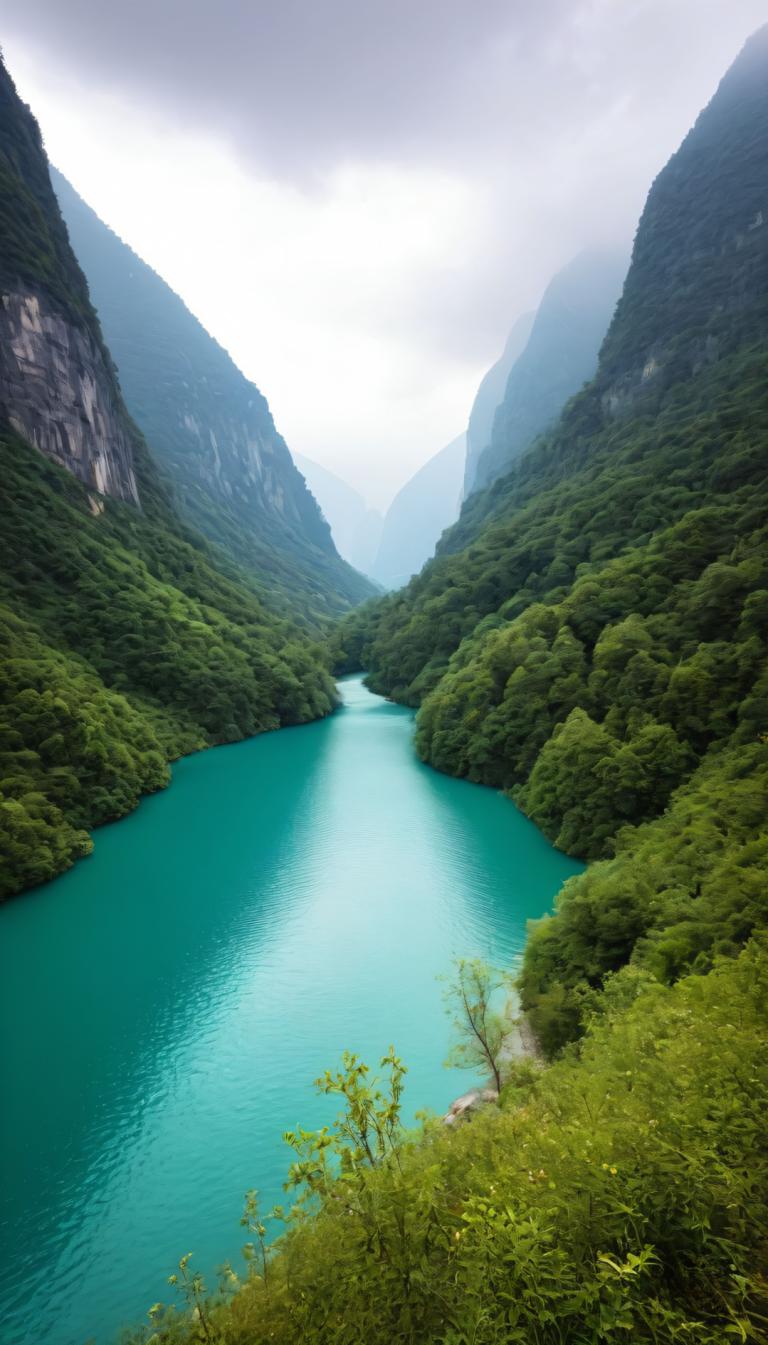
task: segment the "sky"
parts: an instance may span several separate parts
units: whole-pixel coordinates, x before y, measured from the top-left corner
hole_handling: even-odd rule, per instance
[[[49,156],[97,213],[171,285],[265,395],[289,446],[340,475],[380,509],[424,462],[464,429],[478,382],[499,353],[514,319],[537,303],[550,277],[584,247],[629,245],[650,183],[677,146],[750,32],[768,19],[768,0],[215,0],[0,0],[0,31],[7,66],[40,123]]]

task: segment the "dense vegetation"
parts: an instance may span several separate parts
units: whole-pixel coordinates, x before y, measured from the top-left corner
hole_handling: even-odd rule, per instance
[[[332,709],[336,696],[320,651],[290,623],[266,610],[236,571],[194,534],[185,534],[159,501],[142,512],[116,501],[94,501],[82,485],[8,431],[0,435],[3,527],[0,548],[2,670],[0,677],[0,823],[4,861],[0,873],[0,896],[53,875],[91,846],[82,828],[119,816],[135,806],[140,794],[168,783],[168,759],[194,749],[317,717]]]

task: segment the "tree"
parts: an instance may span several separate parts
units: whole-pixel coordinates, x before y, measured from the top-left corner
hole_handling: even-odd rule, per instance
[[[509,977],[480,959],[460,959],[455,961],[453,978],[448,982],[444,999],[458,1037],[447,1058],[446,1065],[464,1068],[487,1068],[491,1073],[497,1092],[501,1091],[501,1058],[507,1025],[502,1015],[493,1008],[493,1001],[502,989],[509,987]]]

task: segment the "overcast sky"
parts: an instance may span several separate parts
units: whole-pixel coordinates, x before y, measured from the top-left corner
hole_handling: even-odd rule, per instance
[[[768,18],[768,0],[216,0],[0,0],[3,46],[10,71],[41,124],[49,156],[99,214],[168,281],[265,394],[289,445],[341,475],[380,507],[419,466],[464,428],[477,383],[499,352],[514,318],[536,303],[552,274],[584,246],[630,242],[650,182],[673,151],[749,33]]]

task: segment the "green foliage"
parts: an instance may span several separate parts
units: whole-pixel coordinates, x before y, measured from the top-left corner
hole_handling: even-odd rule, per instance
[[[344,1052],[341,1071],[328,1071],[314,1083],[318,1092],[343,1098],[345,1106],[332,1125],[317,1132],[286,1132],[284,1139],[298,1155],[289,1170],[285,1188],[299,1191],[299,1204],[294,1207],[293,1218],[299,1213],[303,1204],[317,1196],[338,1195],[338,1184],[357,1184],[361,1171],[373,1168],[393,1156],[397,1162],[396,1145],[401,1129],[400,1117],[405,1067],[391,1046],[379,1065],[387,1071],[386,1091],[381,1090],[379,1078],[368,1081],[369,1067],[353,1053]]]
[[[447,1128],[433,1122],[411,1136],[394,1128],[391,1143],[370,1163],[354,1138],[334,1141],[353,1148],[358,1158],[343,1169],[328,1166],[322,1183],[313,1182],[313,1203],[289,1219],[271,1254],[266,1278],[252,1261],[243,1281],[183,1313],[151,1310],[155,1345],[192,1345],[208,1329],[213,1345],[252,1345],[256,1341],[333,1345],[449,1342],[453,1345],[561,1345],[565,1342],[688,1342],[692,1345],[764,1340],[768,1306],[763,1254],[768,1234],[768,1173],[764,1120],[768,1097],[768,1061],[760,1039],[768,1010],[768,951],[756,941],[738,959],[718,962],[709,976],[684,979],[671,989],[638,978],[595,1018],[580,1051],[530,1076],[523,1105],[516,1099],[478,1115],[469,1125]],[[364,1080],[356,1060],[333,1078],[349,1101],[346,1121],[353,1133]]]
[[[0,898],[10,896],[17,888],[47,880],[93,849],[85,828],[119,816],[136,806],[140,795],[163,787],[169,778],[166,754],[150,722],[127,698],[108,690],[83,660],[47,645],[34,628],[0,606],[0,830],[3,861],[0,867]]]
[[[55,875],[92,847],[83,829],[120,816],[136,806],[140,795],[168,784],[168,760],[201,747],[316,718],[332,710],[336,696],[319,647],[263,606],[243,578],[192,534],[186,534],[159,497],[142,511],[109,499],[97,513],[84,487],[13,434],[0,432],[0,464],[4,526],[0,546],[0,630],[0,792],[2,796],[3,861],[0,867],[0,897]]]
[[[768,808],[768,746],[762,741],[711,754],[661,817],[641,827],[619,832],[615,858],[591,865],[585,873],[567,883],[560,894],[555,917],[538,922],[529,936],[521,982],[523,1004],[543,1045],[550,1054],[580,1032],[583,1012],[609,977],[630,961],[633,970],[669,983],[690,969],[706,973],[717,955],[735,954],[755,929],[768,927],[768,841],[763,830]]]

